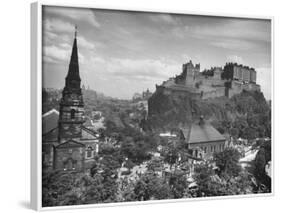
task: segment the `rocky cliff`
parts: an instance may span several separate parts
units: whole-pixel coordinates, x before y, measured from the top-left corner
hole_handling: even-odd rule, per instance
[[[197,119],[202,115],[218,129],[223,133],[238,126],[237,122],[241,120],[245,121],[247,125],[243,128],[251,128],[255,130],[258,135],[259,129],[265,129],[266,135],[270,134],[271,119],[270,112],[270,107],[267,103],[262,93],[257,91],[250,92],[244,91],[240,94],[234,96],[230,99],[226,97],[222,97],[204,100],[192,98],[190,94],[186,93],[176,94],[178,93],[166,94],[157,90],[148,101],[148,114],[146,122],[146,128],[155,131],[169,130],[176,128],[187,126]],[[240,132],[242,135],[242,126]]]

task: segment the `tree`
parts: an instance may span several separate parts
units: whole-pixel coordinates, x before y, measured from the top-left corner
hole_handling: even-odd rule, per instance
[[[236,149],[232,148],[228,148],[221,152],[215,153],[214,154],[214,159],[216,166],[218,166],[221,174],[223,173],[231,177],[233,176],[237,176],[241,170],[241,168],[239,164],[239,160],[241,156],[241,154]]]
[[[42,198],[43,206],[54,206],[59,205],[60,201],[64,198],[64,196],[72,190],[74,185],[75,177],[70,173],[65,173],[57,171],[53,171],[51,172],[47,172],[43,173],[42,180],[43,199]]]
[[[134,189],[134,192],[137,200],[145,200],[158,199],[156,200],[162,199],[166,199],[170,198],[170,190],[169,185],[165,182],[163,178],[157,177],[155,174],[151,173],[146,173],[145,175],[140,178],[140,180],[138,180]]]
[[[271,178],[266,174],[265,169],[266,164],[270,161],[271,161],[271,141],[263,141],[258,152],[254,161],[253,170],[254,175],[256,179],[257,179],[259,183],[264,185],[269,189],[267,190],[271,190]]]
[[[186,174],[183,172],[179,171],[172,174],[169,180],[169,185],[171,189],[171,193],[172,193],[174,198],[184,198],[182,197],[186,196],[186,192],[188,187],[188,183],[186,178]]]
[[[115,156],[108,155],[104,155],[98,162],[92,166],[91,170],[91,176],[93,180],[93,184],[92,182],[90,189],[86,192],[85,198],[86,196],[86,202],[88,203],[107,202],[115,202],[116,200],[117,191],[118,187],[117,182],[117,168],[120,168],[120,163],[113,157]]]
[[[124,141],[122,141],[120,150],[122,155],[126,156],[127,157],[135,163],[141,163],[144,161],[149,159],[151,157],[150,156],[149,152],[152,150],[151,145],[147,139],[143,136],[138,136],[136,137],[126,137]]]
[[[168,151],[168,153],[167,151],[164,155],[164,161],[168,163],[169,165],[170,163],[170,166],[174,165],[177,161],[178,157],[178,153],[176,148],[170,147]]]
[[[215,181],[214,181],[212,177],[216,176],[211,166],[206,163],[206,164],[197,165],[195,168],[195,172],[193,176],[198,186],[199,190],[198,196],[200,197],[209,196],[217,196],[223,194],[219,191],[223,189],[221,185],[217,185],[219,184]]]
[[[255,129],[251,127],[248,127],[244,129],[243,134],[244,138],[248,139],[249,140],[255,139],[256,138],[258,134]]]
[[[199,190],[198,195],[199,197],[206,196],[222,196],[229,195],[246,194],[253,193],[253,189],[251,179],[250,181],[250,176],[246,173],[241,173],[236,177],[227,177],[224,175],[220,177],[216,175],[212,167],[207,164],[202,164],[204,165],[198,165],[195,169],[194,180],[195,178],[197,185],[198,183]]]
[[[158,169],[164,170],[163,169],[163,161],[161,159],[155,158],[157,159],[153,159],[148,163],[147,167],[148,171],[150,171],[154,172]]]
[[[239,134],[239,130],[236,128],[231,128],[230,131],[230,135],[235,138],[238,138]]]

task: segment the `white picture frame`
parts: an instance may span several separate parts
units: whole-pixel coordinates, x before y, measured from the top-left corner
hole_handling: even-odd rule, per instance
[[[195,198],[191,199],[171,200],[160,200],[140,202],[130,202],[98,204],[92,204],[72,206],[42,207],[42,181],[41,176],[42,172],[42,168],[41,164],[42,160],[41,152],[42,148],[42,104],[42,96],[41,92],[42,86],[42,8],[44,5],[53,6],[58,6],[90,8],[103,9],[145,12],[173,13],[193,15],[224,16],[223,17],[249,18],[258,19],[267,19],[271,20],[271,57],[272,73],[271,78],[274,78],[274,21],[274,17],[262,16],[254,16],[226,14],[201,13],[186,11],[177,11],[161,10],[157,11],[146,8],[145,9],[139,8],[121,8],[113,7],[115,8],[104,7],[100,5],[86,5],[62,3],[54,3],[46,1],[41,1],[31,4],[31,100],[31,175],[31,208],[39,211],[44,210],[71,209],[84,208],[101,207],[125,205],[136,205],[160,203],[173,202],[181,202],[203,200],[209,200],[218,199],[218,197]],[[244,195],[239,195],[239,198],[259,196],[270,196],[274,195],[274,179],[273,177],[272,186],[272,192],[266,194]],[[220,196],[219,199],[230,199],[237,198],[237,196],[228,196],[226,197]],[[273,79],[272,81],[271,89],[273,95]],[[274,123],[274,117],[272,114],[272,123]],[[274,150],[274,140],[271,148]],[[272,168],[274,168],[274,162],[272,162]],[[272,124],[272,133],[274,130],[273,126]],[[274,155],[272,151],[272,160]],[[274,169],[272,172],[274,178]]]

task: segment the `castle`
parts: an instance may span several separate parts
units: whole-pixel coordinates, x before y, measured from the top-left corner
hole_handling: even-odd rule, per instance
[[[84,126],[85,119],[84,112],[84,106],[79,69],[77,41],[77,33],[75,29],[75,34],[69,66],[68,73],[65,79],[65,86],[62,92],[62,97],[60,101],[60,107],[59,112],[52,110],[43,115],[42,130],[43,130],[42,143],[42,163],[44,169],[71,171],[80,171],[89,168],[95,157],[98,152],[99,144],[98,134]]]
[[[253,91],[260,91],[260,85],[256,84],[256,71],[252,68],[234,63],[226,63],[225,68],[219,67],[212,67],[211,69],[200,72],[200,64],[193,64],[191,60],[182,66],[182,73],[176,76],[165,81],[160,85],[156,85],[156,92],[162,92],[167,95],[177,93],[189,93],[191,97],[205,99],[225,96],[229,98],[236,94],[238,94],[244,90]]]

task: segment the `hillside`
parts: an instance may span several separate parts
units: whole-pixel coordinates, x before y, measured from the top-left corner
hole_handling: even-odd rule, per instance
[[[204,100],[191,98],[188,94],[184,95],[166,95],[160,92],[154,94],[149,100],[148,106],[149,110],[148,116],[146,124],[146,128],[155,131],[181,127],[189,124],[197,119],[202,115],[203,115],[205,119],[212,123],[221,133],[229,133],[236,137],[252,138],[265,136],[270,137],[271,127],[271,110],[262,93],[257,91],[253,92],[244,91],[241,93],[230,98],[222,97]]]

